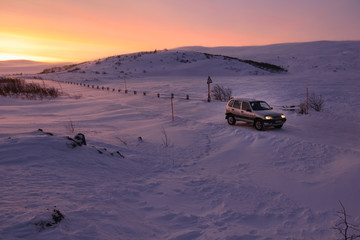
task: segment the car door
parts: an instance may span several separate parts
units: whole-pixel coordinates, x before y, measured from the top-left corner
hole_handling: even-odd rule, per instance
[[[236,118],[237,119],[241,118],[241,102],[239,100],[235,100],[233,103],[232,107],[230,109],[231,112]]]
[[[253,113],[249,103],[245,101],[242,102],[241,110],[241,114],[244,121],[249,122],[253,122],[254,118],[254,113]]]

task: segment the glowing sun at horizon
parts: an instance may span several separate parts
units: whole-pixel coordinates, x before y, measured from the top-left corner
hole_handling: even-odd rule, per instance
[[[48,57],[36,56],[20,54],[6,53],[0,53],[0,61],[20,60],[25,60],[43,62],[63,62],[61,61],[63,60],[54,58]]]

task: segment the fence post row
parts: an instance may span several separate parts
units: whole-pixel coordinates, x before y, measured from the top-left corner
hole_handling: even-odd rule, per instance
[[[96,89],[100,89],[110,91],[110,87],[101,86],[101,87],[97,85],[96,86],[94,85],[80,83],[76,83],[69,81],[65,81],[63,82],[69,84],[74,85],[78,85],[90,88]],[[174,93],[171,93],[170,97],[171,99],[171,101],[174,97]],[[187,93],[185,99],[188,100],[190,99],[189,95]],[[145,90],[143,93],[143,96],[147,96],[147,92]],[[157,98],[160,98],[161,94],[159,93],[156,94]],[[124,91],[125,95],[126,94],[130,91],[126,89]],[[137,95],[137,91],[135,90],[133,91],[134,95]],[[112,91],[115,92],[116,90],[115,88],[112,88]],[[121,89],[119,89],[117,90],[120,94],[121,90]],[[173,106],[173,103],[172,104]]]

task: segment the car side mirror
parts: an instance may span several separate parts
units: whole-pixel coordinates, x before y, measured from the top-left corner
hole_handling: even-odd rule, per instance
[[[270,110],[273,110],[273,107],[270,107]]]

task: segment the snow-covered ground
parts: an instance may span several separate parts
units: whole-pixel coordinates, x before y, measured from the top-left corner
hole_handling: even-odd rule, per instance
[[[58,73],[35,75],[45,80],[27,80],[59,88],[63,93],[59,98],[48,100],[30,100],[0,97],[0,239],[224,239],[229,240],[262,239],[335,239],[339,236],[332,229],[338,219],[335,213],[341,209],[339,201],[343,203],[353,223],[360,223],[360,110],[360,42],[316,42],[312,43],[283,44],[260,47],[214,48],[193,47],[166,51],[118,56],[85,63]],[[280,112],[283,105],[297,105],[305,101],[307,87],[310,94],[322,95],[325,102],[325,110],[306,115],[285,111],[287,121],[282,129],[269,129],[261,132],[246,124],[228,125],[224,117],[226,102],[206,102],[208,74],[215,83],[232,88],[234,96],[262,98]],[[274,64],[287,68],[288,73],[271,73],[242,62],[217,56],[210,57],[198,52],[203,52]],[[40,228],[39,222],[50,222],[55,208],[65,216],[63,221],[50,227]],[[73,148],[66,136],[74,137],[78,132],[86,135],[87,145]],[[175,121],[171,119],[170,93],[174,93],[174,107]],[[81,86],[64,82],[82,83]],[[129,92],[124,94],[125,85]]]

